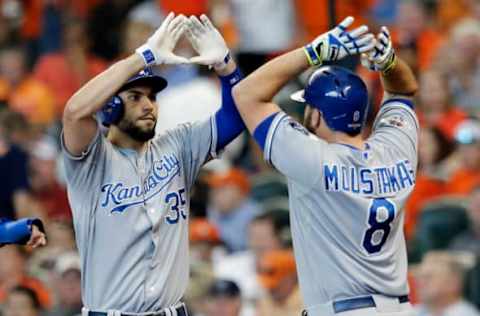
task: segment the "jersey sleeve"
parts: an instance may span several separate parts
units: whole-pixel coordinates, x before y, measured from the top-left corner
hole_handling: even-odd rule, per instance
[[[413,101],[407,98],[397,97],[393,96],[384,100],[382,105],[373,125],[372,138],[386,144],[398,149],[410,159],[416,160],[416,156],[418,143],[418,137],[419,125],[417,117],[413,109]]]
[[[322,149],[326,143],[309,132],[298,122],[283,112],[278,112],[265,119],[263,122],[258,125],[254,132],[254,138],[263,150],[265,160],[288,178],[298,183],[308,187],[313,186],[320,178],[321,161],[323,157]]]
[[[182,164],[185,171],[186,180],[189,187],[192,186],[202,166],[211,158],[217,158],[218,152],[216,147],[217,141],[217,129],[215,117],[213,116],[208,119],[191,123],[182,124],[168,132],[170,141],[174,142],[174,145],[182,158]]]

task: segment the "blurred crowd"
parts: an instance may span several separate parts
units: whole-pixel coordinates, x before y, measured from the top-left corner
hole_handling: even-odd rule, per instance
[[[49,245],[32,253],[29,248],[9,246],[0,249],[0,316],[71,316],[81,314],[80,262],[76,248],[72,221],[59,154],[62,110],[69,97],[88,80],[144,43],[169,11],[191,15],[207,13],[223,35],[245,75],[279,54],[304,44],[330,27],[326,0],[0,0],[0,211],[2,217],[37,216],[45,221]],[[420,84],[415,108],[421,124],[418,168],[416,186],[405,208],[405,228],[410,262],[409,277],[411,296],[419,316],[442,315],[480,315],[475,306],[480,306],[480,147],[480,0],[336,0],[337,21],[350,14],[358,18],[356,24],[365,23],[374,31],[386,24],[392,32],[397,52],[414,69]],[[287,187],[285,179],[263,162],[260,149],[244,134],[226,149],[222,159],[207,164],[196,183],[190,209],[191,279],[185,299],[193,316],[299,316],[302,308],[290,235]],[[158,95],[159,110],[158,133],[184,122],[204,118],[218,109],[221,101],[219,83],[210,70],[190,65],[163,67],[162,72],[170,86]],[[372,124],[382,98],[381,82],[378,77],[359,67],[355,58],[344,65],[358,70],[368,84],[371,103],[369,120]],[[288,113],[301,119],[304,109],[288,100],[289,92],[297,89],[305,77],[301,77],[276,96],[278,102]],[[176,50],[181,56],[194,56],[186,41],[180,42]]]

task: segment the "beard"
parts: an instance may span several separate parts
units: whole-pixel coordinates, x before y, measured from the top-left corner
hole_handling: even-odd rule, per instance
[[[152,128],[143,129],[140,127],[135,125],[135,123],[131,121],[124,118],[119,122],[118,127],[121,131],[125,133],[134,140],[140,142],[145,142],[151,139],[155,136],[155,133],[156,121]]]

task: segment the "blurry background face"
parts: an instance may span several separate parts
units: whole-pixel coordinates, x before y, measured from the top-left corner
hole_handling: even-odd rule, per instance
[[[448,88],[447,84],[441,76],[441,75],[435,72],[430,72],[422,74],[420,81],[420,89],[419,94],[422,112],[423,112],[427,124],[431,125],[436,123],[448,108],[449,102]]]
[[[277,250],[281,248],[281,243],[275,234],[273,224],[268,220],[257,220],[259,221],[254,221],[250,224],[248,233],[249,247],[255,254],[258,257],[264,253],[268,251]]]
[[[241,305],[241,301],[240,297],[218,296],[220,297],[212,297],[208,298],[208,301],[206,309],[207,311],[207,316],[238,316],[240,313]]]
[[[463,166],[467,169],[477,170],[480,169],[480,143],[478,140],[476,143],[470,144],[463,144],[459,145],[459,153],[460,153]]]
[[[212,205],[215,209],[222,213],[227,213],[237,207],[245,197],[245,196],[241,189],[234,185],[225,185],[222,187],[216,187],[211,189],[210,193],[210,197]]]
[[[424,25],[425,17],[422,7],[418,4],[412,1],[406,2],[400,2],[396,24],[403,36],[407,36],[416,37],[421,31]]]
[[[23,52],[13,49],[8,49],[0,53],[0,75],[4,78],[10,83],[14,85],[19,84],[25,75],[26,67]]]
[[[63,273],[61,277],[58,281],[58,292],[60,301],[65,305],[70,306],[74,306],[81,305],[81,278],[80,271],[72,269]]]
[[[433,260],[429,260],[426,262],[422,263],[417,278],[418,293],[420,298],[420,301],[426,304],[433,304],[444,299],[455,285],[457,281],[451,274],[447,266],[439,264]]]
[[[5,306],[5,316],[35,316],[39,315],[39,314],[35,307],[30,297],[24,293],[20,292],[12,292],[8,297]]]
[[[476,229],[480,230],[480,189],[476,189],[470,196],[469,202],[468,213],[473,225]]]
[[[419,149],[419,161],[421,166],[424,167],[432,166],[435,163],[439,153],[439,150],[437,140],[433,134],[432,130],[427,128],[422,128],[424,129],[420,129],[419,142],[418,151]]]

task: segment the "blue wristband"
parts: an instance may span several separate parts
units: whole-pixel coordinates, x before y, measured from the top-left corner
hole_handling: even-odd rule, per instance
[[[242,73],[241,72],[238,67],[233,71],[233,72],[225,76],[219,76],[219,78],[222,84],[226,84],[230,86],[233,86],[239,82],[243,77]]]

